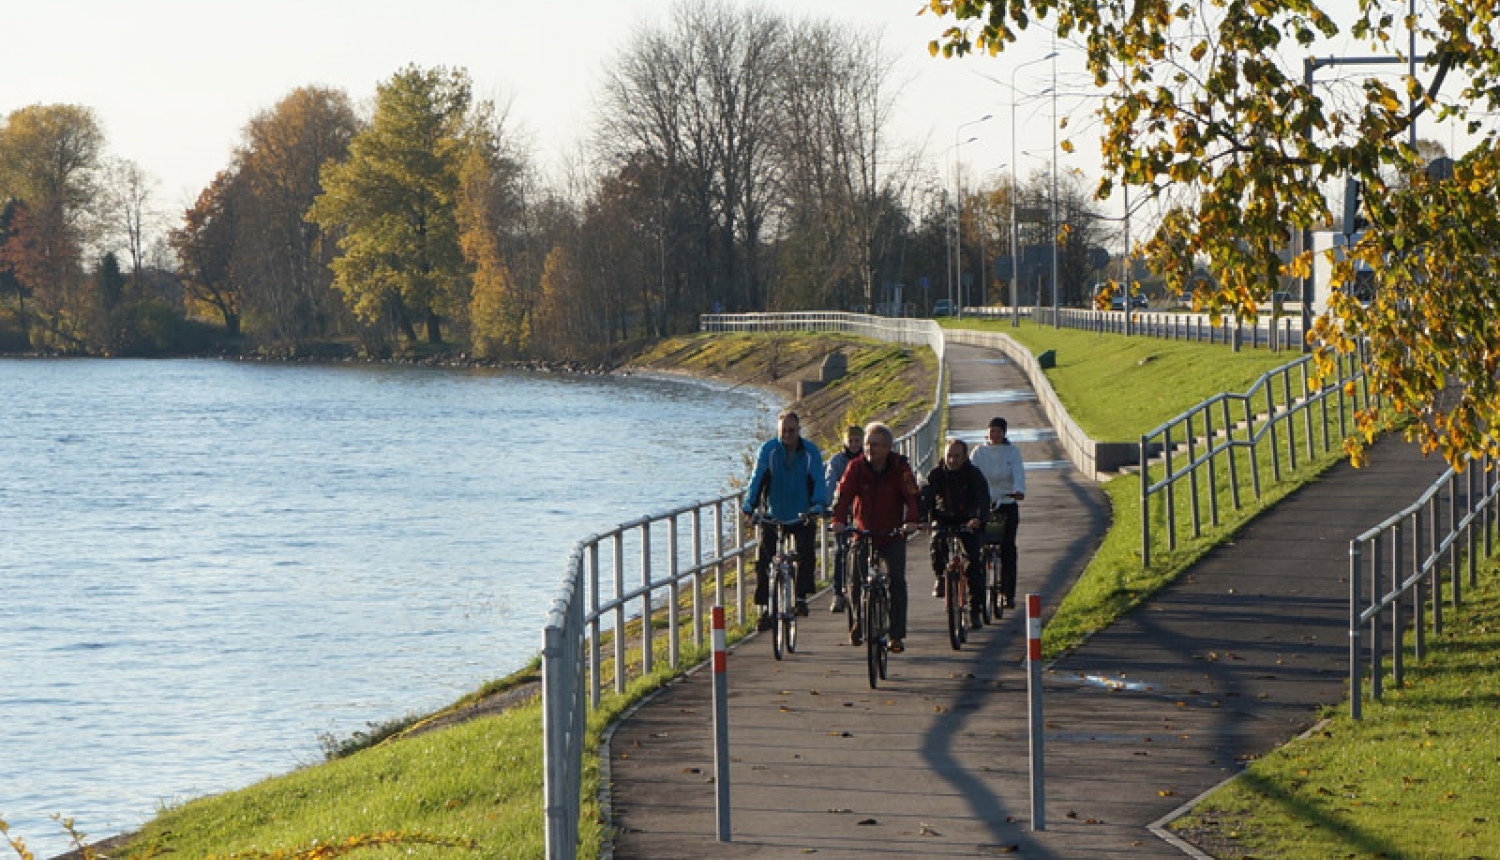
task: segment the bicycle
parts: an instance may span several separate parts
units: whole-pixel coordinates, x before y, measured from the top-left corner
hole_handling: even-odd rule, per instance
[[[806,515],[793,522],[780,522],[758,511],[751,515],[752,522],[758,525],[769,524],[777,528],[777,548],[769,571],[767,616],[772,619],[771,641],[775,660],[782,660],[784,653],[795,653],[797,632],[796,595],[796,553],[791,527],[809,522],[812,516]]]
[[[851,539],[846,562],[846,589],[849,595],[849,620],[852,644],[865,644],[869,684],[872,689],[878,688],[878,682],[887,676],[889,653],[890,600],[888,572],[885,561],[873,542],[876,537],[905,535],[902,530],[872,531],[850,526]]]
[[[934,523],[934,539],[947,542],[946,565],[942,574],[945,581],[944,597],[950,646],[958,651],[966,641],[971,628],[969,588],[967,571],[968,559],[960,534],[969,530],[957,526],[941,525]]]
[[[998,519],[998,508],[985,523],[985,537],[981,552],[982,566],[984,570],[988,594],[983,606],[986,624],[1002,619],[1004,613],[1000,533],[1001,525]],[[1006,498],[1017,499],[1017,494],[1007,494]]]

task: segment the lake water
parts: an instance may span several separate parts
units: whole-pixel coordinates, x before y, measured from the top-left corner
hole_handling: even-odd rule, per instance
[[[528,662],[539,650],[542,623],[575,542],[621,522],[725,491],[755,442],[773,432],[775,403],[758,393],[678,380],[380,366],[296,366],[220,361],[0,360],[0,814],[41,858],[67,847],[52,814],[68,816],[93,839],[136,828],[163,805],[242,786],[320,759],[319,735],[344,737],[375,723],[435,708]]]

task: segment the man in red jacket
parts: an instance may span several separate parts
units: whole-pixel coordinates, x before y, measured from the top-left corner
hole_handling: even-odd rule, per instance
[[[852,514],[854,524],[867,531],[886,532],[899,529],[908,534],[921,526],[920,496],[916,478],[906,457],[892,451],[894,439],[891,430],[883,424],[872,423],[865,428],[864,457],[850,462],[838,484],[833,519],[835,530],[841,531],[846,528]],[[906,575],[906,547],[904,535],[876,537],[875,544],[885,561],[890,580],[891,602],[890,650],[895,654],[903,651],[907,625],[908,593]]]

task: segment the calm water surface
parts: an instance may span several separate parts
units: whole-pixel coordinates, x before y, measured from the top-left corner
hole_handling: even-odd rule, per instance
[[[207,361],[0,360],[0,815],[43,857],[67,847],[49,814],[69,815],[93,838],[135,828],[164,804],[241,786],[320,758],[319,735],[345,736],[378,722],[437,707],[524,664],[539,648],[541,627],[574,542],[626,520],[721,492],[744,469],[749,445],[772,429],[774,404],[759,395],[684,381],[399,367],[307,367]]]

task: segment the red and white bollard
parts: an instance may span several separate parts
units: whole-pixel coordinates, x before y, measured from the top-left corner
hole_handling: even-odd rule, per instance
[[[716,805],[717,813],[717,839],[721,842],[730,842],[730,789],[727,696],[727,661],[724,608],[716,605],[712,610],[712,625],[715,756]]]
[[[1027,594],[1025,599],[1028,637],[1027,662],[1028,666],[1029,733],[1030,739],[1030,792],[1032,812],[1032,831],[1042,831],[1046,830],[1044,757],[1043,738],[1045,729],[1043,717],[1041,680],[1041,666],[1042,656],[1041,639],[1042,629],[1040,596],[1035,594]]]

